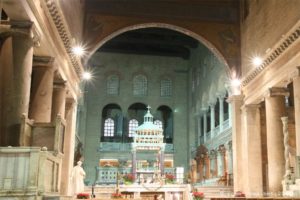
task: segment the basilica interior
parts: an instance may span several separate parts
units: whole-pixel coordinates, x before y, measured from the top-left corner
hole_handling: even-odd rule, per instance
[[[261,199],[300,199],[300,0],[146,0],[0,0],[0,200],[68,200],[79,198],[78,193],[100,200],[115,198],[149,200],[199,200],[196,192],[202,192],[205,199],[232,199],[236,198]],[[84,171],[84,191],[74,191],[72,179],[73,170],[80,160]]]

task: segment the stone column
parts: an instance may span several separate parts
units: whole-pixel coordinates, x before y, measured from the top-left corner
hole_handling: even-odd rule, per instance
[[[230,140],[226,145],[225,147],[226,149],[227,167],[227,171],[229,175],[233,173],[232,164],[232,143]]]
[[[300,178],[300,67],[298,67],[297,70],[297,75],[293,80],[293,84],[294,100],[294,104],[295,122],[296,140],[296,155],[297,159],[295,173],[297,178]]]
[[[63,150],[62,168],[61,185],[61,192],[63,195],[67,195],[71,194],[71,187],[69,179],[71,176],[71,172],[73,167],[75,150],[75,138],[76,124],[77,106],[77,102],[73,99],[68,99],[66,109],[66,124],[65,131],[63,139],[64,143],[62,144],[64,145]]]
[[[132,173],[135,178],[137,177],[136,172],[136,151],[134,148],[132,151]]]
[[[7,146],[5,145],[19,146],[21,116],[24,114],[26,118],[28,114],[30,94],[31,78],[32,67],[33,49],[32,32],[31,30],[32,22],[21,22],[15,21],[11,23],[11,28],[7,34],[8,36],[3,43],[1,51],[1,61],[0,66],[4,68],[0,73],[4,73],[2,81],[2,89],[1,93],[2,99],[2,119],[1,119],[3,138],[1,144]]]
[[[220,147],[217,151],[217,158],[218,174],[217,172],[218,177],[223,176],[224,174],[225,165],[224,160],[224,149],[223,149]]]
[[[207,154],[204,156],[205,166],[205,179],[209,179],[210,177],[210,159],[209,154]]]
[[[200,113],[197,117],[197,126],[198,124],[197,128],[198,126],[197,130],[198,132],[197,131],[198,134],[198,138],[197,136],[198,141],[197,139],[198,143],[198,146],[201,145],[201,137],[202,131],[201,120],[201,116]]]
[[[219,114],[219,120],[220,134],[223,130],[224,114],[224,95],[221,95],[217,98],[219,98],[219,109],[220,107]]]
[[[276,193],[281,192],[282,188],[281,182],[283,178],[284,174],[284,168],[285,162],[284,157],[283,134],[282,124],[281,121],[281,117],[286,116],[285,100],[285,96],[289,94],[286,88],[270,88],[267,95],[265,99],[266,111],[267,136],[268,167],[269,189],[271,195]]]
[[[245,126],[244,141],[243,145],[244,147],[244,169],[245,187],[245,191],[246,195],[250,197],[261,196],[263,195],[263,182],[262,171],[263,173],[262,164],[262,160],[261,137],[261,126],[260,109],[259,105],[246,105],[243,107],[244,115],[244,122]]]
[[[52,103],[52,108],[51,121],[53,121],[56,119],[57,115],[61,115],[62,118],[65,118],[65,114],[66,98],[66,89],[65,82],[63,81],[59,82],[54,82],[53,94]]]
[[[31,99],[29,113],[29,118],[34,120],[36,122],[51,122],[52,94],[53,96],[53,86],[54,70],[53,63],[54,59],[51,57],[40,57],[34,56],[33,71],[34,76],[33,76],[32,80],[31,95]]]
[[[207,110],[203,110],[203,126],[204,140],[204,144],[207,140]]]
[[[161,175],[164,175],[164,156],[165,158],[164,154],[164,150],[163,148],[160,152],[160,165]]]
[[[243,191],[243,174],[242,155],[242,146],[241,121],[241,107],[243,103],[243,96],[241,95],[233,95],[228,98],[228,100],[231,105],[231,110],[228,111],[232,113],[232,140],[233,160],[233,170],[234,188],[234,192],[239,191]]]
[[[211,136],[211,140],[214,136],[215,122],[215,104],[210,104],[210,128],[211,130],[210,129]]]

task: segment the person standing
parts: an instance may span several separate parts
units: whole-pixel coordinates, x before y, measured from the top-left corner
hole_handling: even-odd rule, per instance
[[[86,174],[82,167],[82,161],[78,161],[76,166],[72,169],[71,176],[72,190],[72,194],[75,195],[79,193],[85,192],[84,191],[84,179],[86,175]]]

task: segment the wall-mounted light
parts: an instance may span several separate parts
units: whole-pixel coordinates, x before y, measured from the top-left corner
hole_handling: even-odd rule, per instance
[[[254,66],[260,66],[263,62],[262,58],[258,56],[254,56],[256,57],[252,58],[252,62]]]
[[[85,80],[89,80],[93,77],[92,76],[90,72],[83,72],[82,75],[82,79]]]
[[[72,49],[72,51],[76,56],[80,57],[84,55],[85,53],[85,48],[84,50],[83,46],[77,45],[78,46],[74,46]]]

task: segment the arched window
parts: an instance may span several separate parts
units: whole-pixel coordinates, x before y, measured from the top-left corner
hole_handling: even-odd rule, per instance
[[[116,75],[112,75],[108,77],[107,80],[107,94],[110,95],[118,95],[119,93],[119,77]]]
[[[158,120],[155,120],[154,123],[156,126],[157,124],[159,128],[163,129],[162,121]]]
[[[109,118],[105,120],[104,125],[104,137],[113,137],[114,135],[114,121],[110,118]]]
[[[160,88],[160,92],[162,97],[168,97],[172,95],[172,81],[169,79],[163,79],[162,81],[161,79]]]
[[[147,94],[147,80],[146,76],[142,75],[138,75],[133,78],[133,95],[136,96],[146,96]]]
[[[135,119],[131,119],[129,122],[129,130],[128,135],[129,137],[133,137],[135,130],[138,126],[138,121]]]

